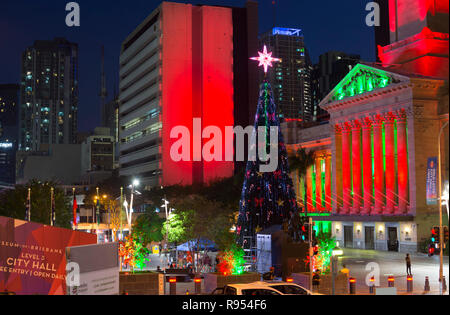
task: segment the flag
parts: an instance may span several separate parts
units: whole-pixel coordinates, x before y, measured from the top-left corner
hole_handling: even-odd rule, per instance
[[[28,194],[26,207],[26,211],[25,220],[30,222],[31,220],[31,188],[28,189]]]
[[[76,226],[77,224],[77,211],[78,207],[76,197],[76,196],[74,193],[73,200],[73,226]]]

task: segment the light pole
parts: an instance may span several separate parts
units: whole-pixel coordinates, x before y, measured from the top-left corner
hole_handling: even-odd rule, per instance
[[[444,282],[443,275],[443,259],[444,241],[443,224],[442,205],[443,201],[442,190],[442,177],[441,154],[441,139],[444,129],[448,126],[449,122],[448,119],[443,125],[439,131],[438,146],[438,176],[439,180],[438,181],[439,185],[438,189],[439,189],[439,205],[440,235],[440,270],[439,274],[440,284],[440,295],[443,295],[443,288]]]
[[[165,239],[166,253],[167,263],[168,261],[168,236],[169,222],[169,218],[170,212],[168,208],[169,203],[167,200],[166,196],[164,196],[163,202],[165,203],[160,207],[164,207],[165,208],[166,222],[166,232]]]
[[[123,230],[122,221],[123,203],[123,187],[121,187],[120,190],[120,209],[119,207],[120,215],[119,213],[120,226],[119,239],[122,240],[123,238]]]
[[[331,264],[332,280],[332,295],[335,295],[335,280],[337,273],[338,268],[338,264],[339,256],[340,256],[344,253],[343,252],[339,247],[337,247],[332,250]]]
[[[136,186],[137,188],[140,184],[139,180],[135,179],[130,186],[131,190],[130,205],[129,212],[128,210],[127,217],[129,228],[129,233],[131,236],[132,228],[132,222],[133,204],[135,189]]]

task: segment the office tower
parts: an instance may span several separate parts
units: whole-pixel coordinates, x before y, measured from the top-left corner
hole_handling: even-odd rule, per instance
[[[305,45],[302,30],[276,27],[260,36],[260,47],[266,45],[273,55],[282,60],[281,62],[274,64],[274,67],[269,76],[278,110],[280,118],[285,119],[299,119],[306,122],[313,120],[311,86],[311,76],[312,66],[308,51]]]
[[[256,108],[258,85],[257,69],[251,70],[249,57],[257,53],[257,4],[250,0],[244,8],[198,6],[187,4],[164,2],[145,19],[123,42],[120,58],[119,110],[120,122],[120,175],[140,178],[145,188],[178,184],[208,183],[218,178],[233,176],[234,162],[226,162],[222,151],[222,161],[205,161],[202,157],[202,147],[209,140],[192,141],[196,133],[201,135],[204,127],[217,126],[225,135],[225,127],[237,124],[251,124]],[[171,133],[179,125],[189,131],[189,160],[175,161],[171,155],[171,148],[179,140],[180,134],[171,139]]]
[[[15,164],[17,147],[18,133],[18,101],[19,85],[15,84],[1,84],[0,87],[0,184],[15,185]]]
[[[63,38],[56,38],[52,40],[39,40],[25,50],[22,55],[22,67],[20,93],[20,129],[19,150],[28,151],[37,151],[41,144],[72,144],[76,143],[78,101],[78,45],[70,42]]]

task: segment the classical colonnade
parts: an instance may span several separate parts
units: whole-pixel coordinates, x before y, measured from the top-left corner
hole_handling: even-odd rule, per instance
[[[337,199],[340,206],[336,208],[336,212],[342,214],[384,214],[399,215],[408,213],[409,198],[407,118],[404,111],[389,112],[384,114],[361,118],[335,125],[335,135],[336,151],[340,158],[336,162],[342,164],[342,181],[337,180]]]

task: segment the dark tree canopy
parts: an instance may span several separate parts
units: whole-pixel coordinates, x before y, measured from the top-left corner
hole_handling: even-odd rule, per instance
[[[17,185],[14,189],[4,191],[0,193],[0,215],[17,219],[24,220],[26,215],[26,208],[28,193],[28,189],[31,188],[31,221],[48,225],[50,224],[51,210],[51,188],[54,187],[54,192],[56,216],[56,226],[67,228],[71,228],[72,213],[71,206],[71,197],[65,195],[63,190],[59,188],[55,182],[47,182],[43,183],[36,181],[32,181],[25,185]]]

